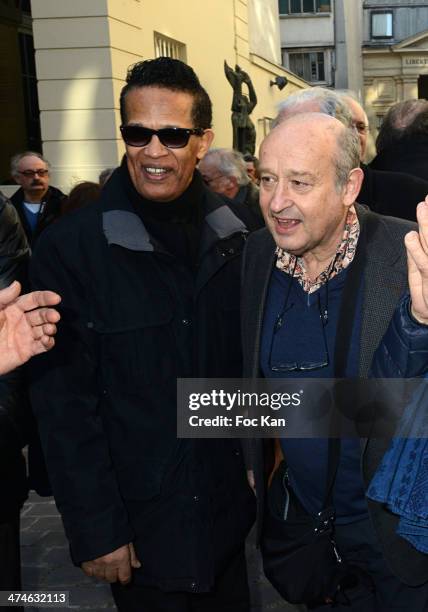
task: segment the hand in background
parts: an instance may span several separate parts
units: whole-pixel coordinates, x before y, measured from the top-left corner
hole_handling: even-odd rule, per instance
[[[56,332],[56,324],[60,318],[59,313],[52,307],[58,304],[61,299],[56,293],[49,291],[36,291],[20,296],[21,286],[16,280],[8,287],[0,291],[0,374],[4,374],[28,361],[33,356],[51,349],[54,345],[53,337]]]
[[[428,195],[424,201],[418,204],[417,211],[418,231],[409,232],[405,237],[405,245],[407,250],[408,268],[408,277],[411,299],[411,312],[413,317],[419,322],[423,324],[428,324]]]

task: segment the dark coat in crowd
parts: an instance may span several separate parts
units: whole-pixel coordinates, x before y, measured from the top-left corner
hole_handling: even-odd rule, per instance
[[[27,435],[27,425],[24,407],[28,408],[27,404],[22,397],[20,385],[20,372],[14,372],[0,377],[0,478],[1,488],[4,493],[0,507],[0,522],[7,520],[18,512],[27,496],[27,489],[25,465],[21,450]],[[16,211],[8,200],[0,192],[0,289],[6,287],[14,280],[18,280],[25,285],[29,255],[29,247]]]
[[[62,215],[62,207],[66,200],[66,196],[58,188],[50,186],[47,191],[41,203],[41,208],[38,215],[36,227],[32,230],[25,215],[24,204],[24,192],[21,187],[13,194],[11,201],[17,212],[22,226],[25,232],[29,244],[33,249],[36,242],[42,231]],[[39,495],[48,496],[52,494],[37,430],[34,421],[29,428],[29,447],[28,451],[29,467],[29,477],[30,487],[36,490]],[[31,414],[27,418],[32,419]]]
[[[263,219],[263,217],[260,206],[259,201],[259,189],[252,181],[246,186],[246,190],[244,203],[258,218]]]
[[[360,192],[358,196],[358,202],[367,206],[372,210],[380,214],[392,216],[405,219],[412,221],[416,221],[416,207],[419,202],[423,201],[428,193],[428,182],[420,178],[400,172],[391,172],[375,170],[369,166],[361,165],[364,172],[364,178]]]
[[[61,205],[66,196],[58,188],[50,186],[47,191],[42,203],[35,229],[32,231],[25,214],[24,209],[24,192],[21,187],[15,192],[11,198],[12,203],[16,209],[30,245],[33,247],[41,232],[61,215]]]
[[[428,182],[428,136],[420,135],[413,136],[404,138],[393,145],[385,149],[377,154],[370,164],[371,169],[407,173],[422,179]]]
[[[233,440],[199,440],[177,439],[176,379],[180,377],[235,377],[241,375],[240,321],[239,315],[241,255],[248,232],[244,216],[203,186],[202,179],[194,208],[200,217],[194,272],[153,235],[142,217],[125,184],[121,169],[114,173],[104,188],[99,203],[70,214],[47,230],[39,242],[32,261],[33,288],[48,287],[62,294],[61,319],[54,350],[33,360],[32,404],[39,421],[42,442],[56,501],[60,510],[75,562],[94,559],[133,541],[143,568],[134,571],[134,582],[159,587],[165,590],[208,591],[221,566],[239,550],[254,519],[254,497],[248,486],[239,443]],[[169,228],[171,240],[179,233]],[[180,198],[188,198],[188,189]]]
[[[416,226],[408,222],[378,215],[357,206],[357,211],[362,231],[356,250],[364,249],[361,289],[363,293],[361,312],[362,317],[358,360],[358,370],[360,378],[367,378],[375,351],[380,345],[402,295],[407,290],[407,264],[403,241],[405,234]],[[275,260],[275,242],[267,229],[252,235],[249,239],[245,254],[243,270],[243,312],[242,323],[244,366],[244,377],[258,377],[260,373],[260,352],[263,316],[270,279]],[[398,517],[387,510],[381,503],[369,502],[369,512],[386,560],[393,573],[404,583],[413,586],[421,585],[428,580],[428,563],[427,556],[418,551],[396,533]],[[272,441],[258,439],[250,446],[248,463],[254,467],[257,495],[259,533],[262,527],[266,498],[266,479],[273,466],[269,464],[267,447]],[[379,438],[361,439],[361,468],[364,481],[367,488],[390,442],[387,437]],[[410,327],[411,346],[417,345],[418,326],[408,316],[408,302],[402,302],[396,313],[400,325]],[[411,350],[400,376],[405,377],[420,373],[416,370],[421,364],[420,354],[416,355],[415,373],[412,369],[413,354]],[[339,321],[349,308],[344,298]],[[383,415],[373,414],[373,427],[376,432],[377,418],[381,419]],[[390,349],[394,358],[394,348],[389,344]],[[350,284],[346,281],[344,293]],[[378,352],[378,358],[383,350],[382,346]]]
[[[29,249],[28,242],[25,236],[20,219],[10,201],[0,191],[0,289],[6,287],[14,280],[18,280],[25,285],[27,273],[27,267],[29,255]]]
[[[22,452],[27,437],[29,409],[21,378],[22,374],[20,370],[15,371],[0,377],[0,487],[2,492],[0,507],[0,589],[7,590],[20,589],[19,517],[20,510],[27,497],[28,491],[25,461]],[[6,287],[14,280],[19,280],[24,287],[30,251],[26,237],[15,209],[9,201],[0,192],[0,288]]]

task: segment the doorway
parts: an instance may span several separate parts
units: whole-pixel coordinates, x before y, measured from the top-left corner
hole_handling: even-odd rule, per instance
[[[421,99],[427,99],[428,101],[428,75],[420,75],[418,79],[418,98]]]

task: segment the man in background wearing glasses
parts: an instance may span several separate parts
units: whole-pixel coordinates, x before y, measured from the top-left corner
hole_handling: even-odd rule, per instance
[[[61,201],[66,197],[60,190],[49,185],[49,163],[38,152],[26,151],[11,157],[11,176],[20,186],[11,199],[18,213],[29,243],[33,247],[36,240],[44,228],[60,216]]]
[[[416,226],[406,221],[378,215],[356,203],[363,176],[359,163],[358,133],[329,115],[305,111],[286,118],[276,126],[262,144],[260,152],[260,201],[267,229],[250,236],[245,254],[242,303],[243,307],[244,376],[260,375],[269,378],[367,378],[374,354],[387,329],[400,298],[407,288],[407,272],[404,236]],[[339,552],[346,562],[357,564],[370,578],[345,594],[351,599],[334,610],[411,610],[415,612],[426,610],[428,599],[428,559],[395,533],[398,521],[379,504],[366,504],[365,491],[388,445],[387,439],[372,439],[361,447],[359,439],[341,439],[339,464],[334,483],[335,539]],[[308,513],[315,517],[323,507],[327,480],[328,440],[324,438],[299,439],[283,436],[277,445],[276,462],[271,466],[262,440],[255,440],[253,447],[255,485],[261,517],[269,506],[265,501],[267,479],[282,456],[286,459],[290,485]],[[428,259],[426,243],[428,204],[423,202],[418,210],[425,232],[420,241],[416,232],[406,239],[409,251],[416,254],[412,268],[412,303],[405,299],[397,310],[395,324],[409,335],[401,341],[412,349],[401,374],[405,377],[425,372],[406,372],[414,360],[426,367],[426,342],[425,328],[428,321],[428,300],[422,296],[425,272],[415,264]],[[392,353],[382,352],[380,359],[386,366],[396,358],[396,349]],[[319,602],[309,609],[328,610],[330,605]]]
[[[257,217],[262,218],[259,203],[259,191],[257,185],[250,179],[243,154],[232,149],[222,148],[212,148],[207,154],[198,167],[204,181],[210,190],[223,196],[229,199],[233,202],[241,203],[248,207]]]
[[[71,547],[72,559],[90,576],[109,581],[119,610],[142,612],[249,612],[249,601],[244,552],[245,538],[254,519],[254,497],[246,481],[239,443],[233,440],[176,440],[176,378],[181,377],[232,377],[241,375],[239,308],[240,257],[249,230],[251,211],[230,206],[206,188],[196,167],[213,141],[211,101],[191,67],[168,57],[137,63],[129,72],[120,99],[123,138],[127,154],[104,188],[99,202],[50,227],[39,242],[33,259],[32,276],[34,287],[56,289],[62,296],[62,322],[52,359],[39,359],[34,370],[32,397],[53,489]]]

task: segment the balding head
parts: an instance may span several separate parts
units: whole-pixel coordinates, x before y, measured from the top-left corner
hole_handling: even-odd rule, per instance
[[[32,151],[25,151],[12,157],[11,162],[11,174],[14,179],[22,188],[24,192],[24,197],[25,201],[33,203],[41,203],[49,187],[49,164],[40,153]]]
[[[418,136],[428,136],[428,100],[414,99],[398,103],[391,107],[383,120],[376,142],[376,148],[378,153],[407,137]]]
[[[329,140],[331,155],[330,161],[334,165],[336,177],[336,186],[338,190],[342,189],[352,169],[359,166],[360,145],[356,131],[347,127],[336,118],[316,112],[302,113],[292,114],[282,120],[266,138],[261,145],[261,159],[266,142],[269,147],[270,138],[285,138],[289,131],[298,132],[301,142],[307,142],[307,146],[311,147],[311,138],[316,137],[320,142]],[[287,139],[283,143],[287,145]]]

